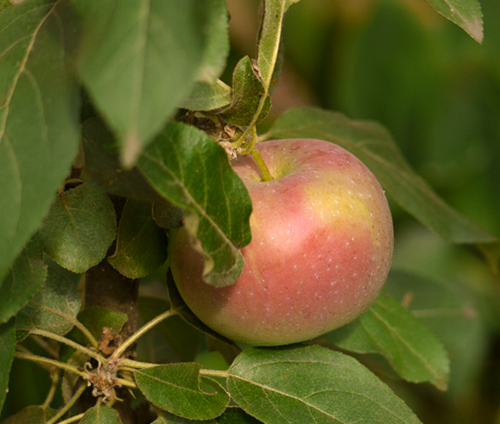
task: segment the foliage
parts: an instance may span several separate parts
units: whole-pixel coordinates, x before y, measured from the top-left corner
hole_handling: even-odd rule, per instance
[[[498,125],[489,123],[492,133],[478,134],[477,151],[470,147],[477,133],[455,130],[454,125],[483,115],[476,96],[500,91],[500,68],[495,60],[500,35],[485,38],[480,57],[477,44],[418,5],[415,17],[405,6],[386,0],[361,2],[361,10],[349,10],[344,2],[307,0],[264,0],[255,59],[230,43],[231,22],[225,0],[111,0],[25,0],[0,3],[0,339],[0,409],[5,423],[119,423],[139,409],[152,423],[339,423],[364,422],[375,423],[464,422],[483,406],[477,382],[487,371],[486,351],[487,337],[498,337],[498,286],[494,285],[500,247],[492,232],[500,231],[496,205],[477,177],[479,162],[491,150],[498,160]],[[184,305],[168,275],[168,231],[185,225],[203,256],[205,282],[221,287],[235,283],[244,265],[240,249],[250,242],[251,201],[243,184],[231,168],[229,157],[249,153],[259,160],[255,145],[270,138],[321,138],[349,149],[372,170],[392,200],[397,239],[393,270],[383,294],[366,314],[347,326],[308,344],[270,348],[239,346],[206,328]],[[483,16],[478,0],[428,1],[429,6],[467,32],[477,43],[483,42]],[[290,83],[288,69],[295,63],[317,96],[317,101],[280,110],[280,88]],[[453,183],[449,157],[456,152],[464,165],[470,152],[477,155],[462,170],[475,184],[463,204]],[[450,82],[446,60],[456,59],[454,73],[465,62],[472,74],[476,62],[494,89],[471,90],[467,75]],[[32,406],[19,388],[34,362],[48,372],[51,384],[28,383],[45,401]],[[334,7],[338,64],[325,62],[325,38],[331,24],[324,11]],[[107,290],[115,279],[120,283],[110,297],[118,298],[130,289],[136,298],[119,311],[106,308]],[[449,201],[487,222],[487,232],[449,205]],[[454,87],[465,91],[468,109],[462,112],[454,102]],[[426,398],[443,406],[443,412],[433,421]],[[437,69],[437,79],[451,87],[445,98],[431,80]],[[105,275],[95,297],[89,288],[96,273]],[[485,1],[485,21],[500,9]],[[428,152],[432,167],[411,154]],[[493,186],[499,182],[498,167],[491,166]],[[453,58],[453,44],[463,45],[458,59]],[[448,133],[455,145],[436,142]],[[487,110],[500,111],[493,95]],[[414,142],[420,135],[434,143]],[[427,33],[422,21],[435,25]],[[488,395],[498,402],[498,392]],[[317,88],[318,75],[325,77]]]

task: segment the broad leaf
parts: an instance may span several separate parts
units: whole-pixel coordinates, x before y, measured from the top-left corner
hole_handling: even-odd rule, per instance
[[[117,134],[121,150],[122,163],[129,167],[133,165],[141,151],[160,130],[166,121],[175,111],[176,107],[191,91],[204,57],[204,33],[208,8],[201,6],[197,0],[170,1],[158,0],[116,0],[105,2],[98,0],[78,0],[76,4],[83,19],[83,33],[79,66],[79,74],[109,124]]]
[[[151,201],[158,201],[162,198],[151,188],[142,175],[136,168],[129,170],[122,170],[118,155],[118,150],[113,135],[101,120],[96,118],[91,118],[83,123],[82,130],[85,164],[83,176],[84,179],[97,185],[107,193],[122,197]]]
[[[475,296],[454,281],[439,281],[410,272],[398,270],[392,270],[389,275],[385,288],[389,293],[404,304],[412,314],[431,329],[442,341],[449,353],[450,361],[450,373],[449,392],[459,391],[470,384],[470,377],[476,375],[478,365],[482,360],[487,350],[488,338],[486,325],[481,316],[481,311],[476,302]]]
[[[0,282],[4,279],[9,267],[32,235],[39,227],[50,206],[54,194],[69,171],[72,162],[77,153],[79,137],[78,112],[78,93],[76,85],[67,72],[64,45],[72,42],[75,21],[69,12],[69,1],[61,0],[53,2],[45,0],[34,0],[4,9],[0,16],[0,185],[0,269]]]
[[[377,353],[383,355],[399,375],[406,380],[415,383],[430,382],[443,391],[447,388],[449,373],[449,360],[446,352],[440,340],[420,321],[409,311],[394,299],[383,293],[367,312],[356,321],[342,328],[327,335],[329,341],[345,349],[361,353]]]
[[[264,118],[269,111],[271,105],[270,98],[260,77],[254,67],[249,57],[247,55],[239,61],[234,70],[233,75],[231,105],[226,109],[222,115],[223,119],[232,124],[240,126],[248,126],[254,117],[258,112],[262,98],[265,97],[265,103],[259,115],[258,122]]]
[[[79,424],[120,424],[122,423],[116,410],[108,406],[98,403],[97,405],[87,410],[84,415]]]
[[[24,408],[20,411],[6,420],[1,423],[4,424],[44,424],[56,415],[57,411],[50,408],[44,408],[41,406],[36,406],[32,405]]]
[[[40,232],[40,236],[42,240],[44,251],[61,266],[76,273],[82,273],[101,262],[114,239],[116,234],[116,217],[113,205],[105,193],[91,184],[81,184],[74,188],[64,192],[56,198]]]
[[[349,150],[367,165],[394,200],[428,227],[454,243],[488,243],[496,241],[496,238],[477,227],[444,202],[421,177],[414,172],[404,158],[388,132],[378,124],[372,122],[351,120],[341,114],[320,109],[305,107],[290,110],[283,115],[266,135],[266,139],[277,138],[316,138],[335,143]]]
[[[255,348],[244,351],[235,361],[229,370],[228,389],[233,399],[249,414],[266,423],[293,423],[300,424],[312,422],[331,423],[349,423],[362,422],[391,424],[396,423],[421,423],[412,411],[380,380],[352,357],[318,346],[308,346],[273,349]]]
[[[209,111],[226,107],[231,103],[231,88],[223,82],[218,79],[215,83],[209,84],[202,82],[196,83],[193,90],[188,98],[183,101],[179,106],[182,108],[195,111]]]
[[[428,3],[440,14],[466,31],[473,39],[479,43],[481,43],[483,39],[483,17],[480,4],[478,0],[427,0]]]
[[[135,376],[137,385],[148,400],[156,406],[169,412],[185,418],[197,420],[207,420],[220,416],[226,408],[229,402],[229,397],[223,387],[212,379],[203,378],[203,382],[213,387],[214,391],[205,393],[200,387],[200,374],[201,365],[194,363],[174,363],[136,371]]]
[[[166,261],[167,255],[167,238],[164,230],[158,227],[152,217],[152,204],[136,200],[128,199],[122,212],[120,220],[115,251],[112,256],[108,257],[108,261],[115,269],[128,278],[135,279],[146,277],[159,267]]]
[[[23,250],[14,263],[9,273],[0,288],[0,323],[7,321],[29,302],[42,287],[47,276],[47,268],[43,260],[43,254],[39,240],[35,236]]]
[[[16,316],[16,326],[19,333],[17,338],[24,336],[24,333],[36,329],[47,331],[60,335],[64,335],[72,329],[81,305],[81,301],[79,293],[76,287],[75,276],[70,274],[64,270],[52,266],[48,268],[48,274],[47,279],[43,287],[37,294]]]
[[[15,321],[13,320],[0,325],[0,413],[2,409],[8,389],[10,370],[14,357],[16,346]]]
[[[184,228],[195,244],[195,238],[201,241],[201,246],[197,246],[204,258],[204,278],[208,283],[218,286],[225,286],[234,283],[244,267],[244,261],[239,249],[249,243],[251,235],[248,221],[251,210],[251,200],[243,184],[231,168],[224,150],[202,131],[184,124],[174,122],[169,124],[161,135],[148,147],[139,161],[138,166],[153,187],[167,200],[174,205],[185,209]]]

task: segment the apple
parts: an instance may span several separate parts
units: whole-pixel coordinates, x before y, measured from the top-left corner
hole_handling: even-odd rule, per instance
[[[245,267],[237,281],[231,286],[217,288],[202,281],[203,258],[193,247],[193,241],[184,228],[174,231],[170,240],[171,270],[178,289],[185,302],[199,319],[214,330],[232,340],[246,344],[263,346],[282,345],[309,340],[346,324],[363,314],[377,298],[385,281],[391,264],[393,248],[393,229],[391,213],[383,190],[371,171],[351,153],[332,143],[315,139],[288,139],[269,141],[256,145],[274,180],[263,181],[258,167],[251,156],[243,156],[232,162],[233,169],[239,175],[249,192],[253,205],[250,221],[253,241],[241,250],[245,260]]]

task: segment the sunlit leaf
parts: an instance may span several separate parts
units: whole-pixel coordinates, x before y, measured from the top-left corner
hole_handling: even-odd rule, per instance
[[[16,347],[15,322],[13,319],[10,321],[0,325],[0,412],[3,406],[8,389],[10,371]]]
[[[315,345],[304,347],[288,347],[276,349],[252,348],[245,351],[238,357],[229,369],[228,390],[234,400],[249,414],[266,423],[292,423],[300,424],[314,422],[338,424],[362,422],[391,424],[412,423],[421,423],[412,411],[380,380],[352,357]]]
[[[479,0],[427,0],[428,3],[439,13],[466,31],[473,39],[479,43],[482,43],[483,37],[483,17]]]
[[[329,341],[345,349],[361,353],[377,353],[383,355],[399,375],[408,381],[416,383],[425,382],[430,382],[443,391],[447,388],[449,373],[449,362],[448,355],[441,341],[420,321],[409,311],[394,299],[383,293],[371,308],[356,321],[326,336]]]
[[[187,231],[187,237],[191,238],[204,258],[204,278],[208,283],[218,286],[232,284],[240,274],[244,265],[244,260],[239,250],[250,241],[250,230],[248,221],[251,210],[251,200],[243,184],[231,168],[224,149],[203,132],[193,127],[173,122],[167,126],[163,133],[148,147],[139,161],[138,167],[153,187],[169,202],[185,210],[184,227],[177,231]],[[200,247],[196,239],[202,243]]]
[[[16,326],[19,333],[21,334],[37,329],[42,330],[61,335],[65,334],[73,328],[73,324],[80,309],[81,301],[79,293],[76,287],[75,276],[68,273],[67,271],[52,266],[48,268],[48,275],[43,287],[37,294],[16,316]]]
[[[220,416],[226,408],[229,402],[229,397],[224,388],[212,379],[204,378],[203,382],[213,387],[213,392],[205,392],[200,387],[200,374],[201,365],[194,363],[174,363],[172,364],[162,365],[138,371],[135,374],[136,383],[146,398],[156,406],[169,412],[185,418],[197,420],[207,420]]]
[[[116,235],[116,217],[113,205],[105,193],[91,184],[82,184],[67,191],[58,196],[53,204],[40,232],[40,236],[42,240],[44,251],[61,266],[76,273],[83,273],[93,266],[98,264],[105,256]]]
[[[351,120],[339,113],[308,107],[289,110],[278,120],[265,138],[317,138],[335,143],[349,150],[370,168],[389,195],[405,209],[427,226],[449,240],[458,243],[487,243],[496,241],[496,238],[476,226],[444,202],[423,179],[412,170],[387,131],[377,123],[372,122]]]
[[[11,268],[10,272],[0,286],[0,323],[7,321],[29,302],[32,298],[42,287],[47,276],[47,268],[43,260],[43,255],[40,243],[38,239],[34,237],[23,250],[16,260]]]
[[[49,209],[53,196],[70,169],[71,164],[77,153],[79,136],[78,111],[78,93],[76,85],[66,69],[65,42],[70,47],[75,33],[75,21],[70,12],[70,1],[60,0],[53,2],[45,0],[34,0],[6,8],[0,15],[0,185],[0,270],[0,282],[4,279],[12,263],[32,235],[38,228]]]
[[[141,151],[175,111],[176,106],[190,93],[204,58],[204,36],[207,8],[202,6],[195,0],[172,1],[158,0],[116,0],[105,2],[98,0],[78,0],[76,5],[83,19],[83,33],[79,64],[80,76],[112,129],[118,134],[122,162],[128,167],[133,165]]]

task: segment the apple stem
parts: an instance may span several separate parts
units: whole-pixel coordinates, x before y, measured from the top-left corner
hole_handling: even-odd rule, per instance
[[[269,170],[260,153],[256,147],[254,147],[251,151],[250,153],[258,165],[262,175],[262,180],[266,182],[268,181],[272,181],[274,179]]]
[[[239,149],[238,153],[244,155],[248,155],[248,154],[252,155],[258,166],[261,172],[263,181],[271,181],[274,179],[260,153],[256,147],[257,137],[256,127],[252,127],[252,137],[250,143],[245,148]]]

